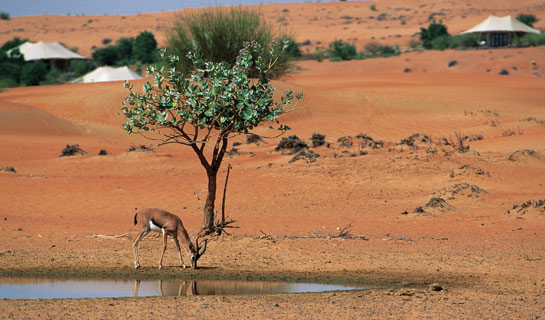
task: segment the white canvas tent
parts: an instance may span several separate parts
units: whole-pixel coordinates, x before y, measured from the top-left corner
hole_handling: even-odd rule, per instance
[[[74,82],[92,83],[93,82],[117,81],[132,80],[137,80],[143,78],[128,68],[127,66],[115,68],[116,67],[103,66],[105,67],[100,67],[78,79]]]
[[[485,42],[489,46],[505,46],[511,43],[514,35],[521,36],[526,33],[540,34],[540,31],[530,27],[517,20],[511,16],[500,17],[490,16],[488,18],[476,26],[461,33],[462,34],[468,34],[475,33],[480,35],[480,40]]]
[[[21,46],[17,47],[23,56],[25,61],[40,60],[44,60],[59,59],[63,60],[80,59],[86,59],[86,58],[71,51],[63,46],[57,42],[47,43],[40,41],[36,43],[25,42]]]
[[[25,61],[34,61],[41,60],[48,61],[51,66],[65,71],[69,69],[71,60],[76,59],[87,59],[87,58],[77,54],[61,45],[61,44],[57,42],[47,43],[40,41],[35,43],[26,42],[17,47],[8,51],[8,55],[11,55],[12,51],[16,48],[21,53]]]

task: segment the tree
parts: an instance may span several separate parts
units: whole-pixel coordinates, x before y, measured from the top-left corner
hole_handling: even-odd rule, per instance
[[[23,68],[22,68],[20,80],[23,85],[30,86],[39,85],[41,81],[45,80],[48,70],[47,65],[43,61],[39,60],[38,61],[32,62],[25,64]]]
[[[531,27],[533,27],[533,24],[538,21],[540,21],[534,15],[530,14],[518,14],[516,18],[517,20]]]
[[[433,49],[433,40],[440,37],[445,36],[449,36],[447,29],[441,22],[438,23],[434,21],[430,23],[427,29],[421,27],[420,35],[420,39],[424,48],[427,49]]]
[[[13,39],[6,42],[2,45],[1,49],[7,51],[20,45],[28,41],[28,39],[21,39],[18,37],[13,38]]]
[[[118,49],[114,46],[106,46],[108,47],[100,48],[95,50],[92,55],[92,59],[97,66],[109,65],[110,66],[116,65],[120,58]]]
[[[127,121],[123,125],[126,133],[141,133],[148,138],[156,140],[159,146],[169,144],[178,144],[188,146],[195,152],[208,177],[208,194],[203,210],[203,224],[200,235],[214,233],[214,213],[217,175],[227,148],[229,140],[232,136],[248,132],[264,121],[277,121],[278,116],[287,111],[283,108],[291,104],[294,98],[291,89],[283,95],[280,102],[274,102],[273,97],[275,89],[270,84],[269,73],[277,61],[262,58],[266,56],[277,57],[287,48],[287,43],[271,43],[266,50],[257,42],[245,43],[233,66],[223,62],[204,62],[200,51],[188,51],[187,56],[196,68],[188,75],[178,71],[178,56],[169,56],[163,51],[162,55],[166,60],[163,66],[148,66],[148,74],[153,76],[154,85],[147,81],[143,86],[142,93],[135,92],[132,83],[124,83],[130,92],[123,102],[123,111]],[[205,149],[208,144],[213,145],[212,153]],[[280,124],[279,130],[283,131],[290,128]],[[302,93],[297,93],[297,100],[302,99]]]
[[[127,64],[131,64],[133,63],[132,59],[133,55],[133,48],[135,39],[133,38],[122,38],[117,41],[117,45],[118,53],[120,56],[121,60],[127,63]]]
[[[157,45],[157,42],[154,37],[152,33],[147,31],[144,31],[137,36],[134,40],[132,51],[133,57],[137,60],[141,61],[143,63],[151,63],[155,61]]]

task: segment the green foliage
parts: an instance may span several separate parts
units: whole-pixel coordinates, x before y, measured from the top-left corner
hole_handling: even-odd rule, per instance
[[[10,16],[9,13],[7,13],[3,11],[1,11],[0,14],[0,20],[10,20]]]
[[[192,62],[185,54],[193,50],[196,45],[199,49],[203,59],[212,62],[226,62],[233,66],[244,42],[256,41],[263,47],[267,46],[274,40],[278,41],[288,38],[286,34],[275,35],[266,23],[262,14],[247,7],[234,7],[227,9],[218,7],[206,9],[202,11],[186,11],[184,15],[178,16],[174,23],[174,28],[167,34],[168,48],[169,53],[180,57],[177,68],[182,72],[187,73],[194,69]],[[272,78],[277,78],[287,73],[293,65],[291,51],[284,51],[277,57],[273,67],[268,74]],[[266,51],[262,58],[266,61],[272,61],[270,54]]]
[[[341,40],[336,40],[329,44],[329,53],[332,57],[332,61],[349,60],[356,58],[357,54],[355,46],[345,43]]]
[[[541,33],[543,34],[526,34],[522,37],[515,37],[513,40],[513,45],[517,47],[536,46],[541,46],[545,45],[545,34]]]
[[[116,45],[118,52],[119,55],[122,60],[127,60],[128,64],[132,64],[131,58],[133,57],[133,48],[135,40],[134,38],[122,38],[117,41],[117,45]]]
[[[472,48],[479,47],[479,36],[476,34],[466,34],[464,35],[458,35],[454,36],[450,39],[450,43],[449,47],[452,48]]]
[[[21,39],[18,37],[16,37],[11,40],[4,43],[0,49],[1,50],[7,51],[20,45],[28,41],[28,39]]]
[[[90,63],[88,60],[79,59],[75,59],[71,61],[71,70],[75,77],[81,76],[85,74],[90,71],[91,68]]]
[[[285,53],[290,59],[294,59],[294,60],[298,59],[302,57],[302,54],[299,48],[299,47],[292,37],[284,36],[282,36],[278,41],[282,42],[286,42],[287,40],[287,48],[285,49]]]
[[[67,75],[60,70],[55,68],[51,68],[47,73],[42,81],[39,82],[40,85],[61,84],[64,83],[67,79]]]
[[[265,51],[258,42],[245,45],[233,67],[225,63],[203,62],[201,52],[190,51],[187,56],[196,68],[188,75],[178,71],[178,56],[169,56],[166,67],[150,66],[147,72],[153,76],[155,84],[145,83],[141,94],[134,92],[131,84],[125,84],[131,93],[125,98],[123,111],[127,119],[124,127],[127,132],[169,130],[176,128],[186,131],[186,136],[175,130],[172,134],[192,144],[202,140],[195,137],[187,138],[200,129],[205,129],[205,140],[209,139],[212,130],[219,130],[219,135],[227,137],[234,133],[246,133],[265,120],[273,121],[284,112],[283,107],[292,103],[293,94],[290,90],[283,96],[281,104],[273,101],[274,88],[270,85],[268,74],[273,66],[263,59]],[[268,48],[269,54],[281,53],[287,44],[276,44]],[[258,70],[257,80],[251,80],[251,68]],[[168,81],[162,73],[166,70]]]
[[[106,46],[108,47],[100,48],[95,50],[92,55],[92,59],[97,66],[109,65],[111,66],[116,65],[121,58],[118,49],[114,46]]]
[[[371,4],[369,7],[371,11],[377,11],[375,4]]]
[[[421,27],[420,36],[420,40],[424,48],[429,49],[434,48],[433,44],[433,40],[440,37],[449,36],[447,29],[441,22],[438,23],[434,21],[430,23],[427,29]],[[441,46],[444,42],[444,38],[437,41],[436,44]]]
[[[116,45],[112,45],[97,49],[93,52],[92,57],[94,63],[98,66],[108,65],[113,66],[118,66],[134,64],[137,60],[147,64],[157,61],[157,43],[152,33],[144,31],[135,38],[122,38],[117,41]]]
[[[376,41],[371,41],[364,46],[364,49],[367,56],[372,57],[380,57],[378,56],[385,57],[398,55],[400,54],[400,50],[398,46],[393,46],[383,45]]]
[[[15,84],[19,83],[21,74],[22,68],[25,62],[21,56],[18,51],[12,51],[10,56],[7,55],[6,51],[0,48],[0,78],[7,79],[12,79]],[[8,83],[5,80],[4,83]]]
[[[450,47],[451,37],[448,35],[443,35],[433,39],[431,42],[431,47],[436,50],[444,50]]]
[[[47,66],[43,61],[34,61],[36,62],[31,62],[24,65],[21,72],[21,76],[20,80],[23,85],[30,86],[39,85],[43,81],[44,81],[47,74],[48,73]]]
[[[0,92],[1,92],[6,88],[12,88],[17,87],[18,83],[13,79],[12,78],[4,77],[0,76]]]
[[[538,21],[540,21],[532,14],[520,14],[515,18],[519,21],[531,27],[533,27],[533,24]]]
[[[134,41],[132,49],[132,55],[135,59],[140,61],[143,63],[151,63],[156,61],[156,56],[157,42],[151,32],[144,31],[138,35]]]
[[[423,44],[419,41],[414,39],[410,39],[412,40],[409,40],[407,45],[408,45],[409,48],[414,50],[415,49],[420,48],[422,45]]]

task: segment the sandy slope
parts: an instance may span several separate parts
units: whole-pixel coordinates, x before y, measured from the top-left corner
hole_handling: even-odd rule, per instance
[[[236,137],[240,154],[224,160],[233,165],[227,203],[227,214],[238,221],[237,237],[213,239],[198,271],[169,267],[159,273],[155,268],[160,239],[149,237],[142,244],[142,271],[133,271],[130,237],[106,238],[97,235],[134,233],[131,222],[134,208],[161,207],[179,214],[192,234],[201,226],[201,206],[193,192],[205,197],[206,177],[195,156],[187,148],[165,147],[153,153],[128,153],[129,146],[150,143],[137,136],[126,136],[121,129],[120,102],[127,93],[120,82],[20,88],[0,92],[0,167],[13,166],[17,172],[0,172],[0,274],[82,273],[90,275],[159,276],[186,275],[302,279],[403,285],[402,288],[350,293],[249,297],[210,297],[33,301],[0,301],[0,314],[17,318],[132,317],[139,318],[210,317],[220,315],[227,318],[300,318],[302,313],[315,318],[535,318],[543,315],[545,214],[542,207],[519,212],[511,208],[529,200],[545,199],[543,183],[545,175],[545,85],[542,48],[476,51],[414,52],[394,58],[344,62],[301,61],[297,72],[274,83],[279,92],[291,88],[304,91],[303,109],[284,115],[281,121],[293,127],[292,133],[307,141],[314,132],[325,134],[330,145],[311,149],[321,155],[316,162],[288,162],[293,155],[272,152],[280,137],[258,145],[245,143],[245,137]],[[438,2],[434,3],[377,1],[379,12],[405,6],[422,12],[420,19],[441,8],[468,16],[452,18],[460,30],[480,12],[514,12],[507,1],[462,3]],[[370,11],[367,4],[348,2],[265,6],[265,12],[273,19],[286,7],[298,35],[327,42],[327,32],[316,29],[315,39],[296,23],[312,22],[309,12],[319,11],[338,15]],[[46,34],[61,33],[82,49],[93,39],[60,24]],[[292,237],[333,234],[351,222],[351,234],[368,240],[319,239],[297,239]],[[455,133],[483,138],[469,143],[471,152],[459,153],[443,142],[456,138]],[[99,17],[109,30],[117,30],[118,22],[162,16],[144,14],[132,17]],[[58,158],[66,144],[79,144],[90,155]],[[89,17],[34,17],[9,20],[39,27],[45,19],[85,19]],[[427,135],[433,141],[418,144],[417,150],[399,142],[416,133]],[[372,149],[353,137],[361,132],[384,142],[384,148]],[[443,197],[453,210],[424,207],[432,197]],[[520,7],[543,13],[536,1],[524,1]],[[352,136],[354,144],[352,148],[341,148],[338,138]],[[441,283],[447,290],[436,292],[427,289],[430,283]],[[172,247],[167,252],[167,266],[177,263]],[[417,25],[413,18],[403,28],[409,35]],[[272,131],[265,125],[256,132],[268,136]],[[511,72],[508,76],[497,75],[503,67]],[[538,60],[537,71],[528,64],[530,60]],[[459,62],[454,68],[446,66],[451,59]],[[111,154],[97,156],[102,148]],[[104,37],[104,30],[96,30],[97,36]],[[11,39],[14,32],[0,34]],[[424,213],[413,211],[422,205]]]

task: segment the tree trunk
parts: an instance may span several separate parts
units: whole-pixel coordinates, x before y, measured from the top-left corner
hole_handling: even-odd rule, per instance
[[[214,211],[215,207],[217,176],[217,169],[211,168],[213,169],[207,170],[208,182],[208,193],[205,204],[203,210],[203,220],[202,229],[199,235],[203,236],[215,232],[214,221],[215,216]]]

